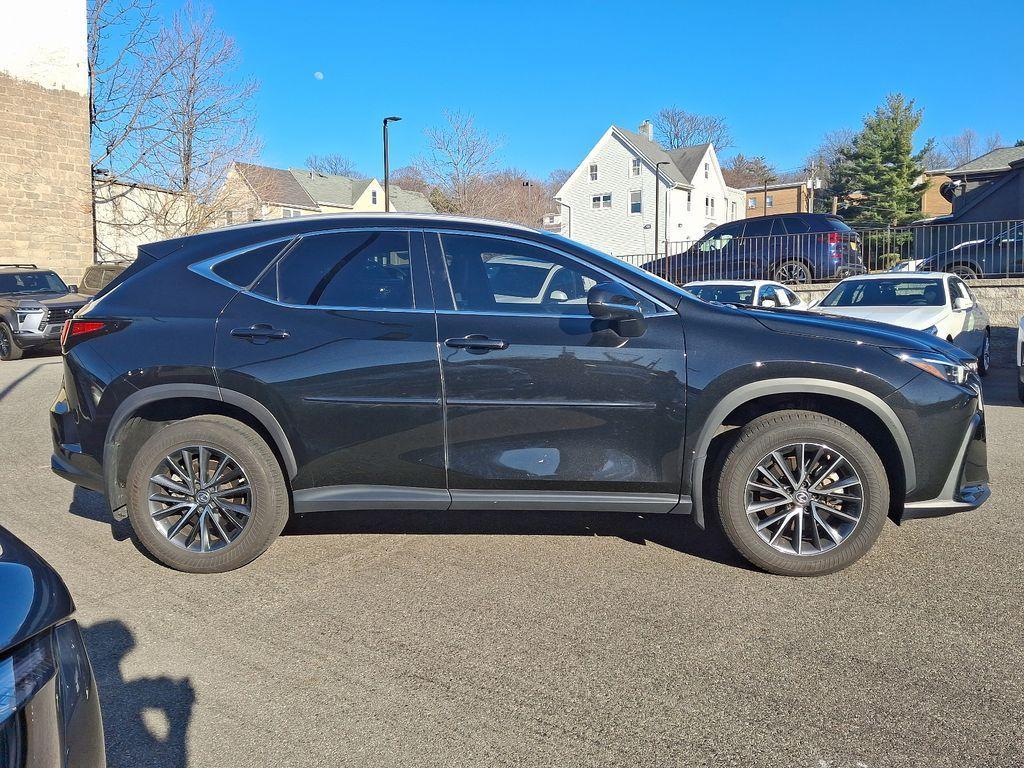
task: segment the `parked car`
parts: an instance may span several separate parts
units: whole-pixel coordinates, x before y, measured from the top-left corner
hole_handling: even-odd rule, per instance
[[[1018,324],[1016,358],[1018,370],[1018,395],[1021,402],[1024,402],[1024,317],[1022,317]]]
[[[921,271],[921,265],[924,261],[924,259],[910,259],[896,262],[888,271],[891,272],[916,272]]]
[[[666,256],[644,264],[643,268],[671,282],[681,284],[698,280],[746,279],[768,279],[786,284],[803,284],[818,280],[830,280],[866,272],[861,251],[860,236],[837,216],[825,214],[792,213],[764,216],[731,222],[716,227],[681,254]]]
[[[909,329],[923,331],[944,339],[977,357],[977,369],[982,376],[988,373],[991,360],[991,336],[989,316],[962,279],[949,273],[909,273],[896,277],[889,272],[846,279],[834,287],[813,309],[817,312],[873,320]]]
[[[757,281],[723,280],[721,281],[697,281],[685,284],[683,288],[696,296],[707,301],[753,306],[787,308],[797,310],[806,310],[810,305],[797,294],[782,284],[770,281]]]
[[[124,261],[106,262],[90,265],[84,272],[78,290],[80,294],[88,296],[95,296],[127,268],[130,262]]]
[[[990,237],[962,242],[947,250],[925,259],[919,265],[920,271],[937,271],[953,273],[966,280],[988,277],[1017,276],[1024,275],[1024,223],[1019,222]]]
[[[64,322],[86,303],[86,299],[78,294],[76,285],[69,286],[53,271],[39,268],[32,264],[0,264],[0,360],[6,361],[19,359],[25,350],[49,344],[54,345],[58,342]]]
[[[556,235],[508,224],[438,215],[346,214],[251,223],[141,247],[137,261],[65,328],[65,381],[52,407],[53,469],[60,476],[105,494],[116,517],[127,516],[142,546],[170,568],[213,573],[241,566],[265,551],[290,515],[361,509],[530,509],[689,514],[703,527],[710,489],[724,530],[741,553],[760,568],[782,574],[816,575],[846,567],[872,546],[893,504],[905,517],[975,507],[988,497],[984,419],[972,356],[938,337],[859,321],[706,302],[633,266]],[[506,270],[487,267],[527,260],[563,269],[588,288],[584,305],[549,292],[538,302],[518,302]]]
[[[101,768],[106,765],[102,721],[95,680],[79,626],[73,618],[74,602],[60,577],[42,558],[7,530],[0,526],[0,764],[6,768],[28,768],[32,766],[74,766],[82,768]]]

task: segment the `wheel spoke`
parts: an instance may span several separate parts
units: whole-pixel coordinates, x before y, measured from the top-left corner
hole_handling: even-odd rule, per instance
[[[219,510],[236,528],[241,529],[244,527],[245,521],[244,516],[242,520],[236,518],[231,510],[225,508],[223,504],[218,504],[217,506]]]
[[[844,457],[840,456],[833,461],[833,462],[824,473],[823,473],[812,483],[810,485],[808,489],[812,491],[823,481],[829,477],[840,463],[844,461]]]
[[[212,493],[211,495],[217,498],[221,498],[225,497],[232,498],[244,494],[248,494],[251,489],[247,484],[234,487]]]
[[[150,478],[152,482],[166,489],[184,496],[191,496],[192,490],[178,483],[163,475],[156,475]]]
[[[778,451],[773,451],[771,455],[774,459],[776,463],[782,470],[790,485],[790,490],[797,488],[799,485],[793,476],[788,465],[788,462],[782,457]]]
[[[788,526],[794,514],[791,510],[786,518],[782,522],[779,527],[769,541],[769,544],[775,545],[774,544]]]
[[[160,520],[170,515],[178,513],[193,506],[190,502],[181,501],[173,505],[151,513],[154,520]]]
[[[198,467],[199,473],[198,477],[200,487],[204,487],[207,482],[209,473],[209,465],[210,451],[208,447],[200,445],[198,453]]]
[[[201,552],[206,552],[210,550],[210,545],[209,526],[208,522],[209,516],[209,512],[204,510],[201,514],[199,519],[200,539]]]
[[[778,491],[786,495],[789,493],[773,474],[766,469],[763,465],[759,464],[755,471],[759,471],[763,475],[771,482]]]
[[[785,510],[761,521],[755,526],[757,531],[761,531],[792,515],[792,510]]]
[[[829,537],[836,544],[841,543],[842,538],[839,533],[835,530],[822,519],[818,513],[817,505],[812,500],[811,504],[812,510],[812,516],[817,525],[821,527]]]
[[[249,518],[251,514],[251,510],[245,506],[224,501],[223,499],[218,499],[217,504],[220,508],[225,509],[231,512],[242,515],[246,518]]]
[[[780,488],[773,487],[753,482],[748,482],[747,487],[756,489],[767,493],[771,493],[784,496],[785,498],[790,499],[790,495]]]
[[[168,539],[173,540],[181,531],[185,524],[187,524],[198,508],[194,505],[191,505],[189,510],[167,531],[166,535]]]
[[[210,513],[209,518],[210,522],[212,522],[218,534],[225,543],[231,542],[231,540],[219,520],[216,514]]]
[[[756,502],[748,505],[746,509],[748,515],[785,505],[793,503],[788,499],[781,499],[779,500],[764,502]]]

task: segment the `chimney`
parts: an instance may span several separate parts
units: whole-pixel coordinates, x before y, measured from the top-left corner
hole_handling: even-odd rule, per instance
[[[653,141],[653,125],[649,120],[645,120],[639,125],[638,132],[649,140]]]

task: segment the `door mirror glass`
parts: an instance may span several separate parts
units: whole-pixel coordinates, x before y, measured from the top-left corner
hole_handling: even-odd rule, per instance
[[[958,297],[954,299],[954,309],[958,311],[964,311],[969,309],[973,307],[973,302],[968,298],[962,297]]]
[[[78,289],[78,285],[74,284],[71,284],[67,286],[70,293],[77,293]]]

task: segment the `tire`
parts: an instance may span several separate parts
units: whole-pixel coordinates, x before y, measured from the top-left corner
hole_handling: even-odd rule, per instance
[[[987,376],[991,367],[991,347],[990,330],[986,328],[983,342],[982,349],[978,359],[978,372],[980,376]]]
[[[5,322],[0,322],[0,361],[12,361],[20,359],[23,354],[23,350],[15,343],[11,329]]]
[[[978,279],[981,275],[973,266],[964,264],[957,264],[952,266],[949,270],[952,274],[956,275],[965,281]]]
[[[745,559],[767,572],[787,576],[816,576],[836,572],[851,565],[870,549],[880,533],[889,510],[890,488],[883,464],[866,439],[848,425],[821,413],[793,410],[765,414],[741,428],[740,435],[727,454],[719,481],[718,500],[719,516],[725,535]],[[748,481],[757,471],[758,465],[767,462],[787,485],[784,474],[771,457],[775,451],[788,463],[792,449],[795,465],[800,443],[818,460],[807,474],[812,483],[803,483],[803,496],[793,492],[789,498],[802,501],[807,511],[795,512],[797,503],[783,502],[753,514],[759,525],[773,516],[782,520],[758,533],[748,514],[748,503],[766,505],[783,497],[769,487],[770,482],[760,474],[755,475],[771,492],[749,491],[758,498],[748,498]],[[813,519],[811,509],[831,528],[831,538]],[[824,474],[837,455],[840,459],[835,472]],[[822,500],[843,511],[844,517],[824,506]],[[804,498],[815,487],[812,505]],[[780,534],[774,547],[766,538]],[[800,546],[796,546],[798,523],[801,527]],[[823,489],[842,488],[825,495]],[[818,446],[826,452],[818,455]],[[850,477],[860,481],[854,485]]]
[[[776,266],[773,273],[773,279],[777,282],[790,285],[808,284],[812,282],[812,274],[810,268],[805,262],[797,260],[788,260]]]
[[[139,543],[157,560],[173,569],[194,573],[221,573],[246,565],[264,552],[284,528],[289,516],[289,492],[277,457],[259,434],[247,426],[228,417],[205,415],[172,422],[151,436],[137,453],[129,469],[126,486],[128,516]],[[226,479],[206,492],[196,484],[189,492],[185,457],[188,448],[205,449],[208,480],[215,480],[219,474]],[[188,450],[190,471],[197,475],[203,453]],[[174,457],[178,473],[172,471],[166,457]],[[186,490],[184,494],[166,487],[168,482]],[[165,514],[180,506],[182,512]],[[179,500],[175,505],[161,499]],[[241,477],[234,477],[240,469]]]

